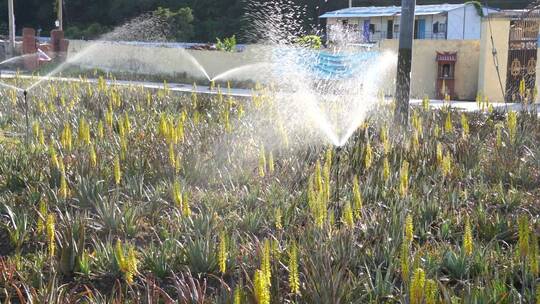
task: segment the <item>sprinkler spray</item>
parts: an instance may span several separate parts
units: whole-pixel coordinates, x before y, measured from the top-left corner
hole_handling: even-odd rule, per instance
[[[335,202],[336,202],[338,217],[341,213],[340,196],[340,161],[342,148],[343,147],[339,146],[336,149],[336,174],[335,179],[336,185],[335,198]]]

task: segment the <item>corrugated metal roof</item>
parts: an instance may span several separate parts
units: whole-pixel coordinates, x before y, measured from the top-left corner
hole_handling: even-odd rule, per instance
[[[401,11],[401,7],[396,6],[376,7],[357,7],[349,8],[328,12],[320,16],[320,18],[340,18],[355,17],[359,18],[366,17],[379,17],[400,15]],[[417,5],[416,8],[415,15],[435,15],[448,12],[453,10],[458,9],[471,4],[441,4],[439,5]]]

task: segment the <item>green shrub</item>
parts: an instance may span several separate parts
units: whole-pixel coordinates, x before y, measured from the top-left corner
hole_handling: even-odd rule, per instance
[[[302,37],[298,39],[298,45],[299,45],[303,47],[314,49],[320,49],[322,46],[322,42],[321,37],[320,37],[316,35],[308,35]]]
[[[227,38],[223,38],[223,42],[221,39],[217,38],[216,46],[217,50],[221,51],[230,52],[235,52],[237,44],[235,35],[232,36]]]

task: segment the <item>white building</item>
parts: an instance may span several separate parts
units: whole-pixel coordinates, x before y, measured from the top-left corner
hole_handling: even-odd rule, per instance
[[[470,40],[480,40],[482,17],[497,10],[485,8],[473,3],[460,4],[422,5],[416,5],[416,18],[414,35],[416,39]],[[349,33],[353,33],[358,39],[353,39],[359,42],[375,42],[385,39],[399,39],[401,7],[393,6],[386,7],[353,7],[325,13],[319,18],[327,20],[327,34],[330,41],[336,39],[337,32],[332,28],[339,27],[345,27]]]

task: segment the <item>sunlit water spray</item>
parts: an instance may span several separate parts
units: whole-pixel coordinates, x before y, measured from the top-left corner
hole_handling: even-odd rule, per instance
[[[236,68],[231,69],[219,74],[211,79],[211,81],[229,80],[234,79],[239,76],[246,76],[246,74],[251,75],[255,72],[264,72],[264,70],[273,68],[273,63],[269,62],[260,62],[262,63],[257,63],[244,65]]]
[[[371,45],[358,46],[361,39],[359,32],[340,27],[331,28],[332,43],[328,49],[318,51],[298,46],[299,38],[314,31],[305,29],[301,21],[305,11],[288,0],[276,0],[262,4],[251,4],[248,17],[254,26],[253,32],[248,35],[256,38],[271,49],[272,76],[267,82],[274,84],[275,92],[273,98],[277,104],[289,132],[300,134],[309,134],[316,129],[323,140],[337,146],[343,146],[366,118],[367,114],[378,101],[380,92],[388,75],[397,62],[397,56],[390,52],[381,53]]]
[[[102,36],[95,42],[71,55],[61,64],[29,86],[26,90],[30,91],[39,86],[44,82],[59,74],[67,68],[73,66],[80,66],[84,65],[96,68],[105,68],[100,61],[100,59],[106,51],[110,56],[111,46],[115,41],[159,42],[166,42],[168,33],[172,30],[169,24],[164,20],[162,16],[151,14],[146,14],[132,20]],[[202,76],[209,80],[211,79],[207,72],[194,56],[184,49],[178,49],[179,57],[184,58],[198,70]],[[123,70],[135,73],[138,72],[133,70],[126,64]],[[122,58],[123,54],[117,54],[118,58]]]

